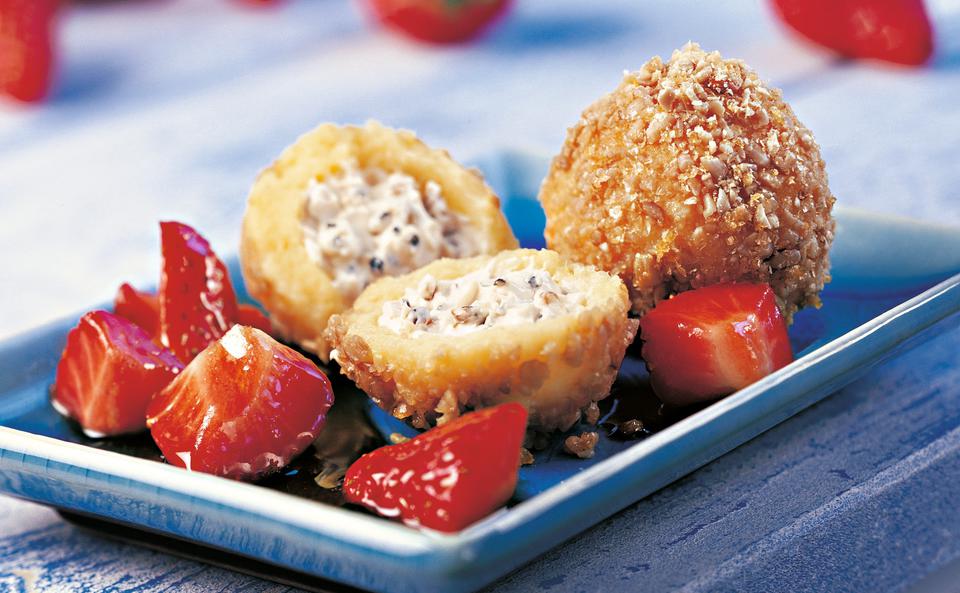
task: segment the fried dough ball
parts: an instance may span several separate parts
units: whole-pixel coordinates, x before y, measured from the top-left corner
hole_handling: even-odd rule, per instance
[[[528,408],[531,428],[543,431],[567,428],[596,407],[594,402],[607,397],[627,347],[635,336],[638,322],[628,318],[629,302],[626,288],[620,278],[586,265],[566,261],[555,252],[522,249],[466,259],[442,259],[403,277],[381,279],[366,289],[348,312],[332,316],[325,336],[335,349],[331,354],[342,370],[382,408],[420,428],[457,418],[463,410],[518,400]]]
[[[546,238],[549,247],[574,260],[590,263],[621,276],[629,288],[633,310],[640,314],[674,293],[715,283],[742,281],[770,283],[788,321],[799,308],[820,305],[819,293],[829,278],[828,252],[834,236],[833,201],[820,151],[810,131],[800,123],[777,89],[766,86],[742,61],[723,59],[717,52],[707,53],[692,43],[673,53],[666,63],[656,56],[635,72],[627,73],[618,87],[585,110],[579,122],[572,127],[541,188],[540,199],[547,215]]]
[[[443,151],[431,149],[407,131],[392,130],[372,121],[361,127],[324,124],[301,137],[258,177],[251,191],[243,223],[240,255],[244,279],[252,296],[259,300],[271,315],[272,322],[282,336],[327,360],[329,349],[321,336],[330,316],[349,307],[363,288],[377,278],[407,273],[441,257],[465,257],[514,248],[518,245],[501,211],[499,201],[478,172],[464,168]]]

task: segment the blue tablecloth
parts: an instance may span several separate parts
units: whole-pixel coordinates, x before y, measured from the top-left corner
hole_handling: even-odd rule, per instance
[[[291,1],[270,9],[250,9],[225,0],[151,1],[87,3],[68,9],[61,23],[62,72],[51,102],[40,107],[0,106],[0,338],[108,299],[121,280],[152,284],[159,265],[156,220],[170,218],[194,222],[224,254],[236,245],[246,191],[257,172],[300,133],[322,121],[361,122],[371,117],[412,130],[466,162],[505,147],[554,152],[583,107],[617,83],[623,71],[692,40],[748,62],[784,93],[821,143],[835,193],[844,204],[960,224],[956,151],[960,134],[960,6],[948,0],[930,3],[941,40],[934,64],[917,70],[838,61],[782,32],[762,2],[668,2],[521,0],[510,18],[478,45],[448,48],[422,47],[368,27],[356,4],[335,0]],[[839,591],[960,590],[960,328],[951,328],[875,370],[831,398],[569,542],[494,586],[497,591]],[[285,587],[88,535],[41,507],[0,496],[0,591],[275,591]]]

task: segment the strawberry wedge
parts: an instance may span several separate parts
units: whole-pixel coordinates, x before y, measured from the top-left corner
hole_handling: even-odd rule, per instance
[[[643,341],[642,354],[650,372],[652,386],[658,397],[666,403],[679,406],[717,399],[749,385],[791,362],[793,357],[786,326],[771,288],[765,284],[721,284],[688,291],[660,303],[640,320],[640,334]]]
[[[188,469],[241,480],[255,480],[280,469],[308,447],[319,435],[334,397],[327,377],[309,360],[289,347],[280,344],[258,329],[236,325],[192,360],[177,378],[153,399],[147,411],[147,424],[154,440],[169,463]]]
[[[163,265],[158,293],[161,343],[185,362],[189,362],[202,350],[225,334],[236,321],[238,308],[236,296],[226,267],[213,251],[206,239],[190,226],[177,222],[160,222]]]
[[[156,295],[149,292],[137,290],[128,283],[124,283],[119,288],[114,301],[114,313],[131,321],[152,335],[157,336],[159,332],[159,301]],[[238,304],[237,309],[237,318],[231,321],[241,325],[254,327],[272,335],[273,329],[270,320],[259,308],[248,304]]]
[[[407,525],[451,532],[460,530],[484,517],[505,503],[513,493],[517,483],[520,453],[527,422],[527,410],[519,403],[508,403],[467,414],[443,426],[431,430],[403,443],[378,449],[362,457],[349,467],[343,489],[346,500],[364,506],[386,517],[398,517]]]
[[[58,411],[77,420],[88,437],[99,437],[140,431],[145,429],[144,417],[148,404],[154,395],[170,383],[183,367],[182,363],[171,353],[153,342],[150,335],[126,319],[105,311],[93,311],[83,316],[77,327],[70,331],[57,370],[53,391],[52,403]]]
[[[241,325],[254,327],[266,333],[273,335],[273,330],[272,325],[269,319],[261,310],[254,306],[246,304],[241,304],[238,306],[237,319],[237,323]]]
[[[159,329],[159,303],[156,295],[138,290],[129,284],[124,282],[118,289],[114,302],[114,313],[132,322],[147,332],[150,336],[157,336]]]

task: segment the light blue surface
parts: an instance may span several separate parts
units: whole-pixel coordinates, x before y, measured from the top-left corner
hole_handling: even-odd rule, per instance
[[[382,592],[470,591],[490,582],[609,515],[677,479],[800,411],[858,376],[890,353],[915,342],[930,329],[960,312],[960,274],[912,297],[927,282],[960,272],[957,249],[960,230],[939,238],[939,258],[918,251],[916,263],[902,252],[898,264],[916,274],[897,273],[888,283],[879,275],[855,293],[826,291],[823,308],[799,316],[792,337],[800,358],[788,367],[652,436],[633,442],[602,441],[595,459],[584,461],[546,454],[522,473],[517,505],[496,514],[455,536],[423,533],[345,509],[329,507],[266,490],[67,442],[78,441],[49,407],[47,397],[52,368],[70,322],[6,343],[0,356],[0,458],[0,490],[46,504],[108,518],[197,541],[318,576]],[[841,209],[833,273],[842,287],[847,270],[883,270],[884,249],[863,250],[863,243],[916,244],[930,237],[930,225],[875,217]],[[491,177],[500,181],[508,212],[533,212],[535,204],[527,193],[545,165],[542,159],[527,157],[522,168],[494,169],[496,162],[517,162],[517,155],[485,161]],[[535,236],[540,231],[538,218],[524,214],[510,219],[520,236]],[[19,429],[56,438],[30,437]]]

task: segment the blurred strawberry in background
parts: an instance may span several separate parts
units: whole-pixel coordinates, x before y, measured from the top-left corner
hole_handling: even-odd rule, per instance
[[[908,65],[920,65],[929,60],[934,48],[934,31],[923,0],[770,0],[776,14],[785,24],[809,40],[850,58],[879,60]],[[56,63],[56,21],[62,0],[0,0],[0,94],[25,102],[37,102],[47,96],[51,87]],[[358,0],[377,23],[420,41],[435,43],[457,43],[477,38],[508,12],[514,0]],[[283,6],[285,0],[231,0],[234,4],[254,7]]]
[[[270,7],[275,6],[281,4],[284,0],[232,0],[237,4],[250,6],[255,7]]]
[[[933,52],[933,31],[923,0],[773,0],[772,4],[780,17],[785,23],[810,40],[851,58],[874,59],[908,65],[920,65],[927,61]]]
[[[452,43],[470,40],[480,35],[510,8],[513,0],[363,0],[374,17],[389,28],[401,32],[419,40],[434,43]]]
[[[54,51],[53,26],[59,6],[59,0],[0,0],[0,92],[21,101],[30,102],[42,99],[50,88],[54,63]]]

